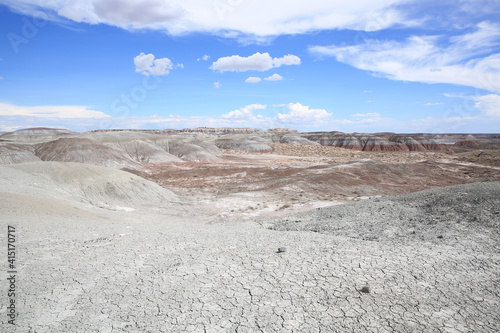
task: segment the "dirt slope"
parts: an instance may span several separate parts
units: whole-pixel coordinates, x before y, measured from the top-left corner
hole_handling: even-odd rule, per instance
[[[123,153],[106,146],[94,140],[83,138],[60,138],[60,139],[48,142],[37,144],[35,147],[35,154],[43,161],[78,162],[116,168],[137,168],[140,166]]]
[[[124,171],[86,164],[67,162],[38,162],[36,163],[25,163],[0,167],[0,182],[2,191],[44,198],[52,198],[56,200],[68,200],[111,209],[122,206],[133,207],[140,205],[159,205],[177,202],[178,198],[172,192],[144,179]]]
[[[276,220],[271,229],[278,230],[297,230],[318,232],[345,236],[357,239],[384,242],[394,242],[405,244],[420,241],[448,244],[452,246],[485,246],[495,251],[500,251],[500,182],[487,182],[460,185],[426,190],[400,196],[371,199],[366,201],[324,208]],[[471,239],[476,239],[477,244],[471,244]]]
[[[0,164],[12,164],[41,161],[39,160],[41,159],[34,154],[34,150],[31,145],[24,145],[8,143],[0,143]]]

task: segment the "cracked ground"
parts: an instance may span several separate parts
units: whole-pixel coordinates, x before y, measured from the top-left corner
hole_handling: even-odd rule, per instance
[[[23,209],[22,204],[14,205],[12,196],[2,194],[3,203],[11,201],[11,209],[1,216],[1,229],[6,228],[7,221],[15,221],[19,246],[18,323],[13,332],[496,332],[500,330],[500,254],[479,236],[467,246],[457,247],[449,244],[416,239],[411,243],[377,242],[340,235],[298,231],[273,231],[251,221],[221,221],[209,224],[201,222],[191,207],[175,207],[167,211],[137,210],[133,212],[108,211],[69,206],[61,213],[43,199],[33,203],[39,214],[20,213]],[[6,324],[5,304],[2,303],[2,331],[9,332],[12,328]]]
[[[85,183],[53,183],[47,172],[37,172],[26,178],[15,178],[21,173],[0,173],[0,228],[3,236],[9,224],[16,227],[17,266],[16,296],[17,326],[7,324],[6,280],[0,284],[0,332],[407,332],[500,332],[500,190],[497,167],[443,160],[440,154],[428,162],[429,154],[407,164],[393,160],[407,155],[360,154],[353,157],[349,151],[345,161],[338,157],[322,162],[273,156],[234,156],[222,166],[198,164],[152,171],[148,178],[179,195],[165,194],[165,201],[158,204],[148,201],[159,198],[161,187],[139,201],[126,195],[129,173],[109,171],[121,196],[107,197],[108,203],[97,202],[115,186],[93,188]],[[430,196],[402,195],[385,202],[384,195],[406,193],[428,188],[486,180],[493,186],[489,195],[484,192],[481,183],[462,185],[479,187],[464,188],[448,187]],[[134,178],[134,189],[146,195],[153,184]],[[96,204],[74,200],[86,193]],[[0,237],[0,249],[6,249],[7,237]],[[351,203],[328,208],[312,209],[342,202]],[[4,259],[2,269],[6,275],[8,262]],[[83,172],[75,167],[76,179]],[[284,216],[299,211],[303,214]]]

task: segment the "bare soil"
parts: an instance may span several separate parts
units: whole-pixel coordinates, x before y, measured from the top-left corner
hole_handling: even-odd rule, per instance
[[[272,143],[273,150],[259,153],[228,150],[223,150],[223,155],[214,161],[153,164],[146,165],[143,171],[131,171],[180,195],[190,196],[208,209],[213,209],[214,216],[238,217],[272,216],[376,197],[408,193],[438,187],[476,182],[500,180],[500,169],[493,164],[478,163],[475,159],[461,155],[439,152],[363,152],[328,146],[296,145],[281,143]]]
[[[16,228],[16,304],[18,332],[385,332],[500,332],[500,210],[500,181],[500,168],[489,160],[481,164],[471,149],[454,154],[432,152],[361,152],[331,147],[272,144],[273,151],[250,153],[226,150],[209,162],[187,161],[143,164],[132,172],[155,182],[151,182],[119,170],[86,164],[66,162],[39,162],[0,166],[0,229]],[[9,300],[6,293],[0,299],[0,332],[12,332],[6,313]]]

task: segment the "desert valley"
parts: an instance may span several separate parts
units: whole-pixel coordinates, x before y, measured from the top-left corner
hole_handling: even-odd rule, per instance
[[[500,330],[500,135],[360,133],[321,132],[303,133],[288,129],[258,130],[247,128],[200,128],[180,130],[101,130],[79,133],[61,129],[35,128],[0,134],[0,220],[2,230],[12,229],[15,240],[15,259],[10,270],[15,272],[15,328],[17,332],[493,332]],[[2,298],[2,327],[11,329],[8,298]],[[2,247],[7,249],[7,237],[2,238]]]

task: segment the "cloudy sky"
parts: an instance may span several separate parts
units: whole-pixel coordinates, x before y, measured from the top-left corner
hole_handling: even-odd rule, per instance
[[[179,129],[198,126],[221,127],[292,128],[304,131],[333,130],[348,132],[376,132],[380,131],[445,133],[462,132],[500,132],[500,1],[496,0],[310,0],[0,0],[0,132],[39,126],[63,127],[78,131],[105,128]]]

